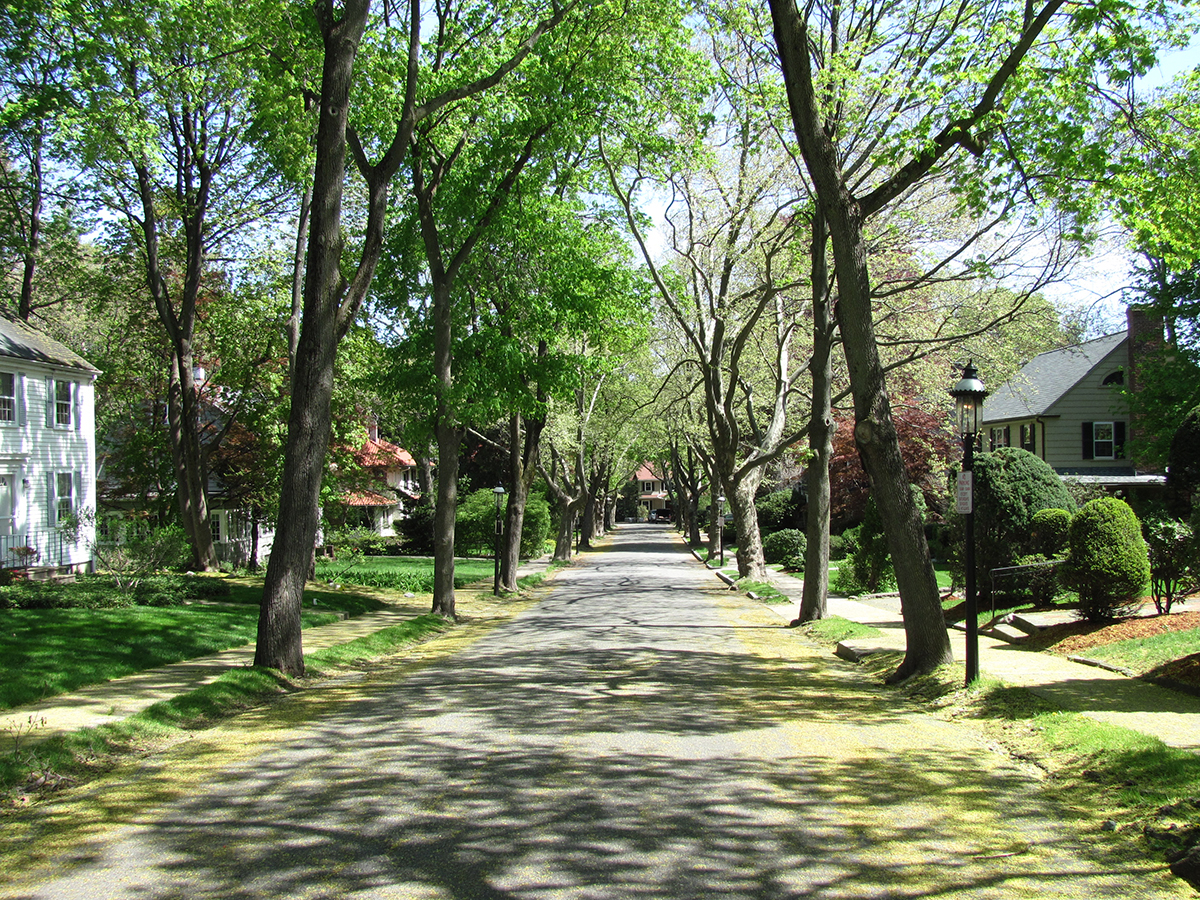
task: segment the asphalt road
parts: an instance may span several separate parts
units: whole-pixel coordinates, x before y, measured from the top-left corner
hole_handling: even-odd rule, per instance
[[[1097,822],[1077,819],[1048,800],[1035,781],[968,730],[904,708],[829,654],[807,648],[765,608],[723,590],[659,525],[625,525],[612,548],[559,575],[543,603],[468,642],[428,645],[423,658],[390,676],[354,683],[313,705],[286,703],[212,737],[202,738],[145,769],[137,787],[98,786],[72,815],[91,821],[69,846],[47,843],[46,859],[12,877],[0,897],[237,900],[241,898],[644,898],[1167,897],[1192,895],[1157,866],[1123,860]]]

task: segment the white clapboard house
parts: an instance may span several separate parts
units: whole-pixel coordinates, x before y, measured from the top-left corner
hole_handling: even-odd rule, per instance
[[[68,516],[95,508],[95,424],[94,383],[100,371],[67,347],[10,315],[0,312],[0,568],[25,568],[32,572],[83,571],[90,567],[95,533],[87,522],[72,536],[59,527]]]

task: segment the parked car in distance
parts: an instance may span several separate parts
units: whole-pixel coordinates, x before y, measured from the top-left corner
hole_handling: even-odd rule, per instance
[[[659,509],[651,511],[651,520],[661,522],[672,522],[672,514],[670,510],[664,509]]]

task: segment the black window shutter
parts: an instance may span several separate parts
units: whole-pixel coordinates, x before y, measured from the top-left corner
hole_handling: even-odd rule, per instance
[[[1082,458],[1086,460],[1094,459],[1093,426],[1093,422],[1084,422],[1082,425]]]
[[[1005,426],[1004,431],[1004,447],[1011,447],[1011,426]]]
[[[1114,423],[1114,458],[1119,459],[1125,459],[1126,422],[1118,421]]]

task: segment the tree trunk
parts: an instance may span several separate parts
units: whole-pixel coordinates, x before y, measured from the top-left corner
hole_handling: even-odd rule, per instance
[[[831,399],[833,324],[830,305],[826,259],[827,232],[821,211],[814,209],[812,225],[811,264],[813,299],[813,350],[810,368],[812,379],[812,406],[809,424],[809,447],[812,454],[806,474],[808,499],[807,508],[805,565],[802,598],[797,624],[822,619],[826,617],[829,579],[831,493],[829,470],[834,426]]]
[[[434,522],[434,586],[432,612],[452,618],[456,615],[454,585],[454,546],[457,497],[458,460],[463,430],[457,423],[450,399],[453,388],[453,363],[452,356],[453,328],[451,286],[444,273],[435,270],[433,277],[434,374],[436,381],[437,404],[435,429],[438,448],[438,483]]]
[[[511,488],[506,510],[504,538],[504,551],[501,561],[500,585],[503,590],[514,592],[518,590],[517,582],[524,517],[530,489],[536,470],[536,460],[545,423],[544,419],[524,420],[517,414],[510,417],[509,438],[510,458],[509,479]]]
[[[810,64],[807,28],[791,0],[769,0],[794,129],[824,216],[828,224],[836,269],[839,295],[837,312],[855,405],[855,438],[882,519],[900,590],[907,645],[904,661],[888,681],[899,681],[951,661],[952,654],[920,514],[912,496],[895,429],[873,326],[870,280],[862,208],[841,177],[837,151],[821,117],[815,95]]]
[[[254,664],[300,675],[304,672],[300,617],[303,590],[312,560],[319,523],[319,495],[331,430],[331,402],[338,335],[338,317],[342,291],[341,255],[343,244],[341,209],[346,161],[346,131],[353,66],[369,8],[368,0],[345,0],[340,21],[322,20],[324,53],[304,295],[303,321],[297,347],[277,532],[266,572]]]
[[[758,526],[754,496],[761,479],[762,467],[743,477],[728,495],[738,537],[736,558],[738,565],[739,577],[760,581],[766,580],[766,568],[763,558],[761,533]]]
[[[438,448],[439,452],[437,490],[434,519],[434,591],[432,613],[451,618],[456,616],[456,604],[454,580],[455,570],[455,532],[457,501],[457,484],[459,452],[462,438],[461,428],[439,420],[437,427]]]

